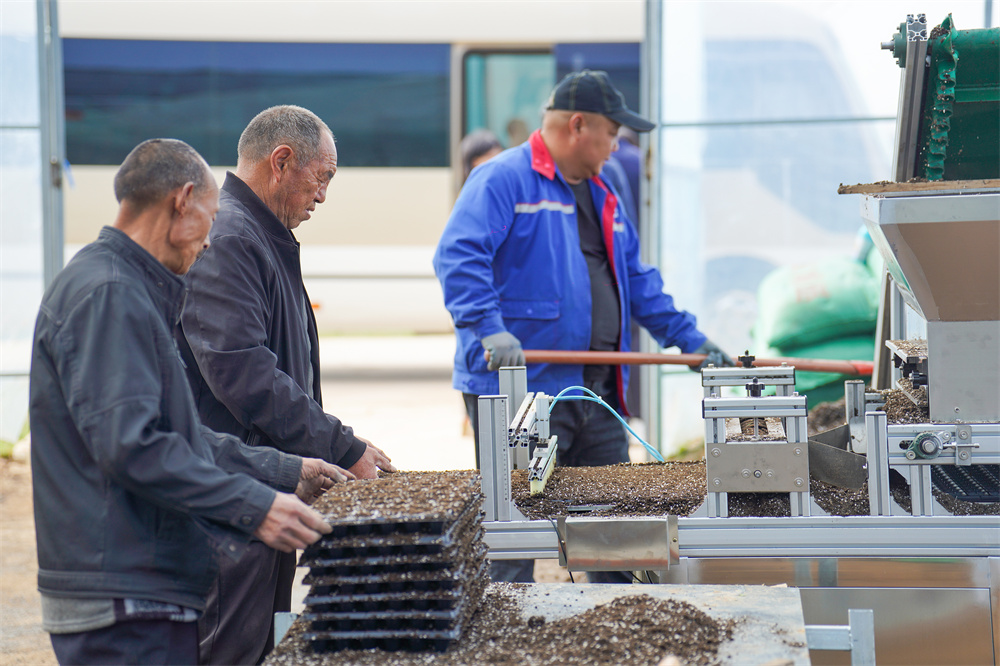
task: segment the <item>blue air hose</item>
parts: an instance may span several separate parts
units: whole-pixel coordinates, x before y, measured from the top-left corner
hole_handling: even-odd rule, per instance
[[[616,411],[599,396],[585,387],[579,386],[573,386],[565,389],[555,396],[550,404],[550,413],[552,408],[559,400],[582,400],[594,402],[604,406],[607,409],[619,420],[629,433],[639,441],[646,450],[659,462],[664,462],[662,455],[635,433],[635,432]],[[566,393],[572,390],[580,390],[590,395],[576,396],[567,396]]]

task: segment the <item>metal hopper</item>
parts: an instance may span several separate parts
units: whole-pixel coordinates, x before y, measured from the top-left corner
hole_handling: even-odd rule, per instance
[[[865,223],[906,303],[927,322],[926,382],[932,422],[995,422],[1000,420],[1000,193],[996,189],[958,193],[939,192],[920,196],[912,195],[866,197],[862,213]]]

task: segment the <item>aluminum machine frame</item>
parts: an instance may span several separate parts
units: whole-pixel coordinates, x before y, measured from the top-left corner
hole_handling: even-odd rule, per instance
[[[557,558],[571,570],[634,570],[646,582],[701,584],[785,584],[800,588],[806,624],[845,624],[850,609],[873,609],[879,664],[1000,664],[1000,515],[952,515],[935,498],[934,488],[955,473],[961,476],[1000,462],[1000,191],[964,188],[960,191],[904,192],[865,197],[861,213],[907,306],[926,324],[926,339],[907,349],[905,307],[891,306],[891,329],[902,334],[887,344],[897,367],[892,376],[915,399],[928,401],[930,419],[925,423],[888,424],[881,393],[866,392],[861,381],[846,382],[849,452],[866,455],[870,516],[829,516],[809,497],[805,397],[794,394],[794,368],[711,368],[703,372],[708,488],[706,503],[690,517],[596,518],[572,516],[555,521],[525,519],[510,499],[510,469],[532,465],[532,480],[543,480],[551,470],[556,448],[547,435],[548,396],[526,393],[524,368],[501,369],[501,395],[480,398],[480,455],[487,506],[486,537],[492,559]],[[920,110],[929,60],[925,18],[909,17],[896,41],[907,43],[903,57],[896,165],[900,183],[913,175]],[[756,518],[727,516],[727,492],[790,492],[792,517]],[[764,442],[728,427],[727,420],[739,417],[780,421],[779,438]],[[776,387],[775,396],[726,397],[723,387],[749,385],[755,381]],[[897,473],[910,484],[910,510],[904,510],[890,494],[890,476]],[[837,663],[825,654],[812,653],[814,663]],[[507,418],[509,405],[517,405],[516,419]]]

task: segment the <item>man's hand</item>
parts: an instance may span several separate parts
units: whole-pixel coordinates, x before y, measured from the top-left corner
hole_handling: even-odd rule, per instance
[[[502,367],[524,366],[526,362],[523,350],[520,341],[508,332],[502,331],[482,338],[481,344],[484,348],[489,370],[494,371]]]
[[[717,367],[735,367],[736,364],[733,358],[708,339],[696,350],[692,353],[701,354],[706,354],[706,358],[698,366],[690,366],[692,371],[699,372],[711,364]]]
[[[378,478],[378,469],[388,472],[397,472],[396,468],[392,465],[389,457],[380,449],[367,440],[358,437],[368,445],[365,452],[362,456],[349,470],[357,479],[373,479]]]
[[[293,552],[297,549],[302,549],[318,540],[322,534],[328,534],[333,530],[323,519],[320,514],[307,506],[294,495],[278,492],[264,520],[253,535],[270,547],[288,553]]]
[[[295,495],[306,504],[310,505],[335,483],[356,479],[354,474],[337,466],[316,458],[303,458],[299,482],[295,490]]]

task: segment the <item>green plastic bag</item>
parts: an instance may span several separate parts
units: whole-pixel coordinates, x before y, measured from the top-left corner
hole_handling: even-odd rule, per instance
[[[789,349],[769,349],[760,357],[792,357],[827,360],[853,360],[870,361],[874,359],[875,343],[873,334],[860,335]],[[797,369],[795,390],[808,396],[810,405],[838,399],[844,395],[843,382],[849,379],[863,379],[870,382],[870,376],[854,376],[837,373],[804,371]]]
[[[765,277],[758,289],[758,316],[752,333],[760,348],[793,349],[850,336],[871,333],[875,330],[878,307],[879,280],[875,279],[866,265],[851,258],[836,258],[812,264],[777,268]]]

